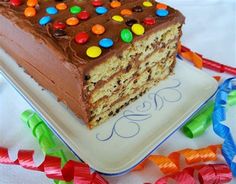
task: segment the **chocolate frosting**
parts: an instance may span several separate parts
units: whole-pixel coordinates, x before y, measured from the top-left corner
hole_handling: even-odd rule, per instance
[[[184,23],[184,18],[181,13],[174,9],[168,7],[169,15],[165,17],[158,17],[155,13],[157,3],[153,0],[149,1],[154,5],[151,7],[144,7],[142,4],[145,0],[139,0],[135,1],[131,0],[121,0],[121,7],[113,9],[110,5],[110,0],[101,0],[104,2],[103,6],[107,8],[108,12],[103,15],[99,15],[95,12],[95,8],[90,1],[82,0],[67,0],[63,1],[67,6],[67,10],[58,11],[56,15],[51,15],[52,21],[45,26],[42,26],[38,23],[40,18],[47,15],[46,8],[51,6],[55,7],[58,2],[52,0],[48,1],[39,1],[39,5],[37,9],[37,14],[33,17],[27,17],[24,15],[24,11],[27,6],[26,4],[26,0],[24,0],[20,6],[14,6],[4,0],[0,0],[0,13],[12,20],[21,28],[26,30],[48,45],[49,49],[52,49],[59,53],[59,56],[65,58],[63,60],[67,62],[67,67],[72,68],[76,67],[83,74],[95,66],[104,62],[110,57],[115,54],[119,54],[124,49],[128,47],[132,43],[125,43],[121,40],[120,35],[121,30],[125,28],[131,28],[124,23],[128,20],[132,19],[136,20],[145,27],[145,32],[143,36],[134,36],[133,42],[152,32],[167,26],[171,23],[176,22]],[[53,32],[52,23],[55,21],[61,21],[65,23],[67,18],[72,17],[76,17],[76,15],[71,14],[69,10],[73,5],[77,5],[91,14],[89,20],[80,20],[79,24],[75,26],[67,26],[65,30],[66,36],[56,37],[53,36]],[[98,46],[98,41],[103,38],[111,38],[114,42],[114,46],[108,49],[102,48],[102,53],[100,57],[93,59],[86,55],[86,50],[91,46]],[[141,6],[143,10],[142,12],[135,12],[130,16],[123,16],[125,21],[119,23],[112,20],[112,15],[120,15],[120,11],[127,8],[133,10],[131,9],[137,5]],[[89,33],[89,41],[84,44],[77,44],[74,40],[76,33],[83,31]],[[104,34],[100,35],[96,35],[91,31],[91,27],[96,24],[100,24],[104,26],[106,30]],[[156,19],[156,24],[152,26],[143,25],[143,19],[147,17],[152,17]]]
[[[90,116],[89,105],[83,88],[85,84],[84,78],[89,71],[94,67],[105,62],[108,58],[119,54],[133,43],[138,40],[151,33],[167,27],[178,22],[181,24],[184,22],[184,16],[177,10],[168,7],[169,15],[165,17],[159,17],[155,15],[156,7],[157,2],[150,0],[154,6],[150,7],[143,7],[144,0],[121,0],[121,7],[114,9],[110,7],[110,0],[101,0],[105,3],[103,4],[109,11],[103,15],[98,15],[95,11],[95,7],[92,5],[91,0],[64,0],[67,6],[67,10],[59,11],[56,15],[51,15],[52,21],[45,26],[41,26],[39,23],[40,18],[47,15],[46,8],[50,6],[55,7],[58,2],[51,0],[39,0],[36,16],[32,17],[25,17],[24,12],[27,0],[22,0],[21,6],[12,6],[8,0],[0,0],[0,25],[1,23],[0,36],[1,44],[12,55],[20,57],[17,62],[25,68],[29,74],[35,78],[42,86],[52,91],[61,99],[81,118],[88,123]],[[59,37],[53,37],[53,23],[56,21],[61,21],[65,23],[67,18],[77,16],[70,13],[69,8],[74,5],[78,5],[84,10],[90,13],[90,18],[84,21],[80,20],[79,24],[75,26],[66,26],[65,30],[66,35]],[[134,40],[130,43],[125,43],[121,40],[120,35],[121,30],[125,28],[131,29],[125,22],[130,19],[134,19],[145,27],[145,33],[141,36],[134,35]],[[102,55],[95,59],[89,58],[86,54],[86,50],[91,46],[98,46],[98,41],[103,38],[111,38],[115,44],[109,49],[102,48]],[[131,9],[136,6],[142,6],[143,12],[135,12],[130,16],[122,16],[126,20],[120,23],[112,20],[112,15],[120,15],[120,11],[127,8]],[[82,45],[75,43],[75,35],[83,30],[89,34],[89,41]],[[96,35],[91,31],[91,27],[95,24],[100,24],[104,26],[106,30],[104,34],[100,35]],[[156,20],[156,24],[147,26],[142,21],[147,17],[152,17]]]

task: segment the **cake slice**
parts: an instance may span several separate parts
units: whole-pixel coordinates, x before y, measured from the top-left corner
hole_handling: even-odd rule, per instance
[[[120,1],[100,0],[59,1],[21,0],[0,0],[0,46],[14,57],[19,65],[42,86],[52,92],[62,101],[80,118],[91,128],[99,125],[117,113],[131,102],[135,100],[160,81],[165,79],[173,70],[176,61],[177,45],[181,35],[181,29],[185,17],[178,11],[164,4],[158,3],[153,0],[124,0]]]

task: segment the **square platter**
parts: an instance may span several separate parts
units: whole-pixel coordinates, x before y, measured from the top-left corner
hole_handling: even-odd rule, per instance
[[[144,95],[121,111],[107,122],[91,130],[86,127],[81,120],[76,117],[63,103],[57,101],[55,96],[41,87],[17,65],[13,59],[0,49],[0,73],[6,82],[13,86],[17,91],[42,118],[52,130],[78,158],[87,163],[95,170],[103,174],[110,175],[119,175],[129,171],[150,154],[171,135],[177,130],[214,95],[217,89],[218,85],[216,81],[205,73],[179,60],[173,74],[165,80],[160,82],[158,86],[154,87]]]

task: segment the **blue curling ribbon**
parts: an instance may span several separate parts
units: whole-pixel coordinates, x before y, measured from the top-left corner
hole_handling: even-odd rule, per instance
[[[236,77],[232,77],[224,81],[224,83],[220,86],[218,91],[216,95],[216,97],[212,119],[214,132],[219,136],[224,139],[224,141],[222,145],[222,153],[234,176],[236,176],[236,162],[234,162],[234,157],[236,157],[236,145],[232,135],[231,132],[230,128],[223,124],[223,121],[227,120],[226,119],[226,108],[227,100],[229,93],[236,89]]]

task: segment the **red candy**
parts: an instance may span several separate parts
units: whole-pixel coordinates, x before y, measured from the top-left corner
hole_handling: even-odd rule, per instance
[[[101,0],[93,0],[92,2],[93,6],[98,7],[98,6],[102,6],[103,5],[103,1]]]
[[[79,32],[81,33],[77,33],[75,37],[75,41],[79,44],[83,44],[87,42],[89,38],[89,35],[85,32]]]
[[[144,24],[149,25],[154,25],[156,22],[155,18],[151,17],[147,17],[143,20]]]
[[[85,11],[80,12],[77,16],[79,19],[83,20],[87,20],[90,16],[89,12]]]
[[[62,22],[57,21],[53,23],[53,27],[55,30],[60,29],[65,29],[66,28],[66,24]]]
[[[20,0],[10,0],[10,4],[14,6],[18,6],[22,4],[22,1]]]

